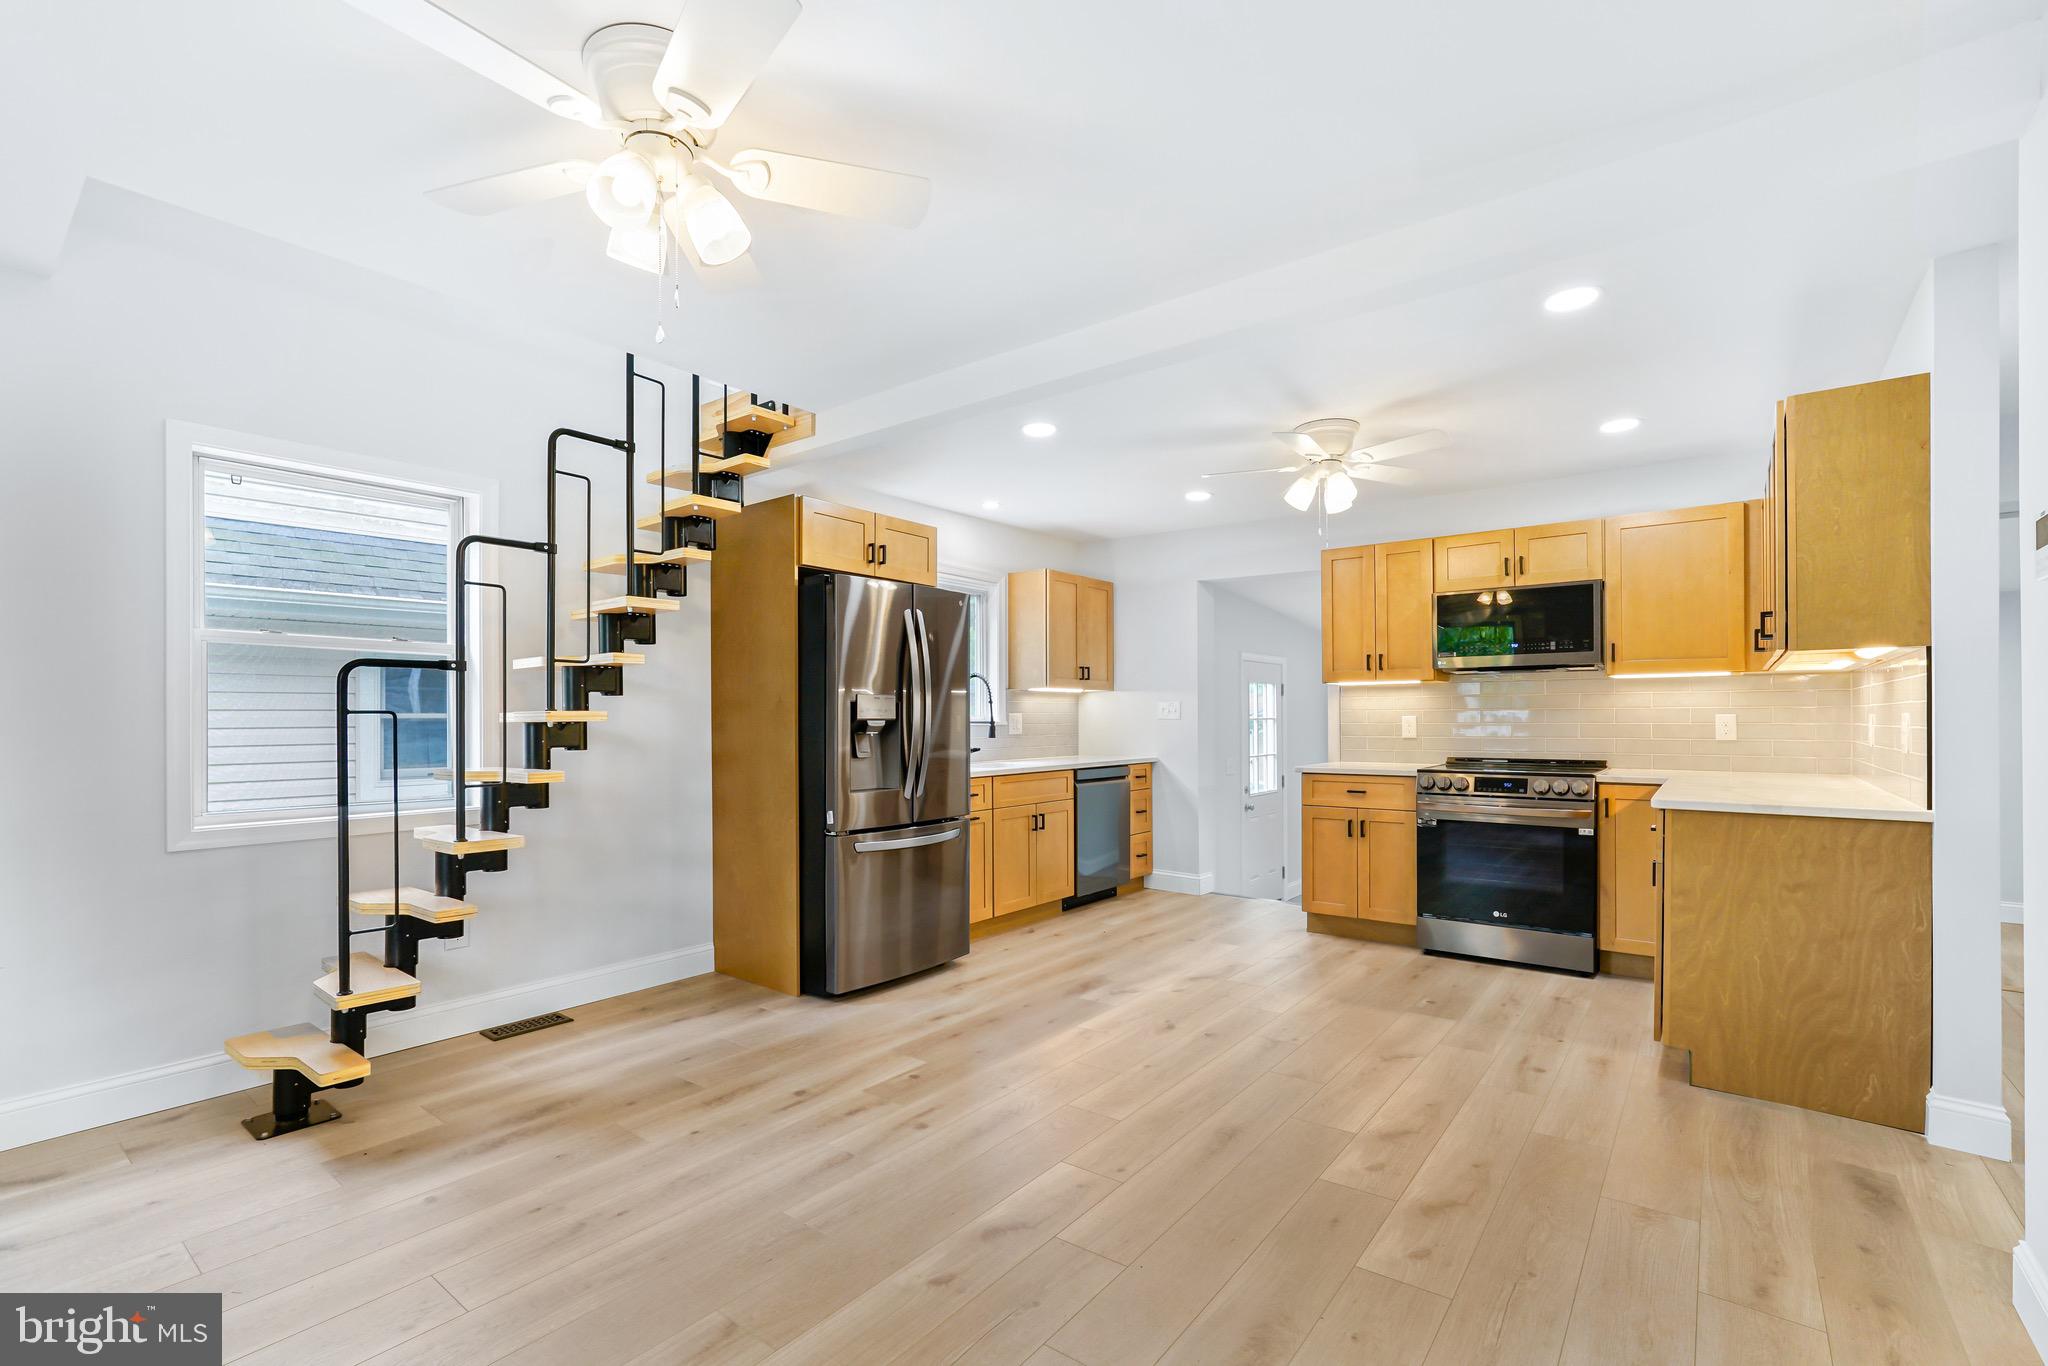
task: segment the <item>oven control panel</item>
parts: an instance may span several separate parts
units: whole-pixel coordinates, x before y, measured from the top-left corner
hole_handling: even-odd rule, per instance
[[[1522,798],[1588,798],[1594,793],[1592,779],[1561,776],[1547,778],[1518,775],[1443,773],[1421,773],[1417,779],[1418,791],[1426,793],[1462,794],[1483,797]]]

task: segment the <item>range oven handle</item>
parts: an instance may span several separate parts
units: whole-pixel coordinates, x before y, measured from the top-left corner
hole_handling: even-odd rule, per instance
[[[1595,813],[1592,807],[1561,807],[1529,803],[1453,803],[1417,802],[1417,824],[1424,825],[1445,821],[1515,825],[1549,828],[1584,828],[1594,825]]]

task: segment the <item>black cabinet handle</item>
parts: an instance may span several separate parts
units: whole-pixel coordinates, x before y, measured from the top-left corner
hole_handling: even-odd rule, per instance
[[[886,552],[887,548],[886,544],[880,544],[877,548],[877,564],[886,565]]]
[[[1526,556],[1517,556],[1517,572],[1518,576],[1526,574]]]
[[[1511,563],[1509,557],[1504,556],[1502,574],[1504,578],[1511,574]]]
[[[1753,628],[1752,652],[1761,654],[1765,649],[1762,627]]]
[[[1617,643],[1610,639],[1610,663],[1616,662]]]
[[[1353,829],[1354,821],[1347,818],[1347,839],[1353,838]]]
[[[866,562],[872,564],[876,562],[876,547],[874,543],[868,543],[865,548]]]
[[[1658,886],[1659,876],[1659,862],[1653,861],[1651,870],[1652,874],[1651,881],[1653,887]]]
[[[1766,628],[1775,616],[1775,609],[1765,609],[1759,613],[1759,622],[1758,631],[1762,639],[1775,641],[1775,633]]]

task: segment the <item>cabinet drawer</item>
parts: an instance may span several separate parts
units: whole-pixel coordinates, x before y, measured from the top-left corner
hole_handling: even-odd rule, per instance
[[[1071,798],[1074,794],[1072,774],[1069,770],[997,776],[993,779],[992,800],[994,806],[1001,807]]]
[[[992,780],[988,777],[970,779],[970,811],[986,811],[992,806],[991,791]]]
[[[1150,874],[1153,866],[1152,853],[1152,838],[1149,833],[1134,835],[1131,841],[1131,852],[1130,873],[1133,880],[1140,879]]]
[[[1131,765],[1129,771],[1130,786],[1134,791],[1142,789],[1149,789],[1152,784],[1152,767],[1151,763]]]
[[[1150,790],[1133,790],[1130,796],[1130,831],[1133,836],[1148,834],[1153,829],[1152,814],[1152,794]]]
[[[1304,777],[1302,801],[1308,805],[1331,807],[1360,807],[1384,810],[1413,811],[1415,804],[1415,785],[1412,779],[1404,778],[1319,774],[1309,774]]]

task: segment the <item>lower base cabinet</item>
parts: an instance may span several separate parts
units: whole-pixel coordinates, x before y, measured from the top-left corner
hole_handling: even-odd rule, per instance
[[[968,816],[969,858],[969,924],[989,919],[993,914],[992,877],[989,813],[977,810]]]
[[[992,916],[1001,916],[1063,898],[1073,893],[1074,802],[1070,799],[996,808],[993,813],[989,858],[992,883]]]
[[[1416,830],[1413,812],[1331,807],[1304,807],[1302,817],[1304,849],[1303,908],[1309,913],[1406,925],[1416,922]]]
[[[1657,953],[1662,905],[1662,813],[1652,808],[1651,801],[1658,789],[1654,786],[1602,784],[1599,790],[1598,833],[1599,881],[1598,948],[1603,951],[1654,958]]]

